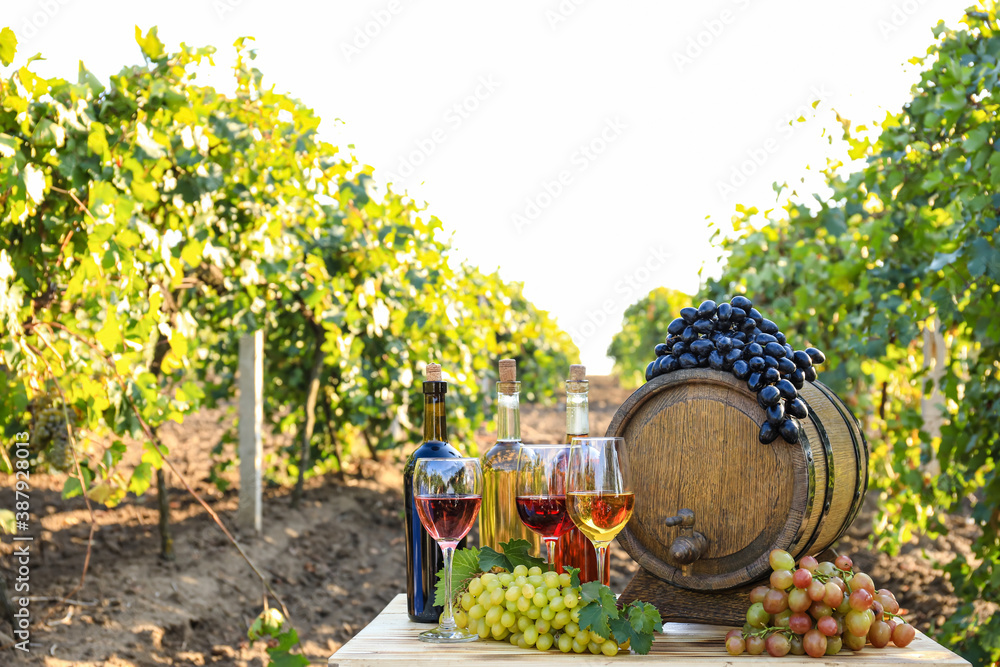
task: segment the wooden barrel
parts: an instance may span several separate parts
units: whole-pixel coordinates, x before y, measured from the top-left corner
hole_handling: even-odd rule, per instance
[[[766,415],[746,383],[725,372],[691,368],[656,377],[633,393],[616,413],[606,434],[624,437],[633,465],[632,475],[636,499],[633,517],[618,537],[620,544],[641,567],[663,580],[683,588],[705,591],[733,588],[755,581],[769,572],[768,553],[775,548],[787,550],[797,558],[822,552],[844,533],[860,511],[868,483],[869,448],[857,420],[834,392],[819,382],[807,383],[799,393],[810,409],[798,444],[792,445],[780,438],[765,446],[758,441],[758,433]],[[664,522],[683,508],[694,511],[694,529],[708,540],[698,560],[684,565],[671,555],[671,544],[692,530]]]

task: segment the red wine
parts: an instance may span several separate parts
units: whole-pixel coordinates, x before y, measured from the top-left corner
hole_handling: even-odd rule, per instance
[[[419,516],[424,526],[431,535],[437,540],[449,542],[456,542],[466,536],[476,519],[482,499],[481,495],[447,496],[440,496],[418,495],[415,499]]]
[[[566,500],[565,495],[559,496],[517,496],[516,501],[517,510],[522,522],[533,531],[548,539],[554,539],[560,537],[574,527],[573,523],[566,510]]]

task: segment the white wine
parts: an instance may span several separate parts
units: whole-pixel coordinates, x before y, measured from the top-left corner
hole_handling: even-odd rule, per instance
[[[589,492],[572,492],[567,494],[567,509],[577,527],[590,539],[596,543],[610,543],[630,519],[634,505],[634,496],[633,492],[617,493],[591,491]]]
[[[497,385],[497,443],[482,457],[483,485],[483,501],[479,516],[480,546],[488,546],[499,551],[500,544],[515,539],[525,539],[531,543],[535,554],[542,555],[540,536],[529,529],[521,521],[516,508],[516,489],[518,455],[521,448],[519,418],[519,391],[520,383],[516,381],[516,365],[513,359],[500,360],[500,381]]]

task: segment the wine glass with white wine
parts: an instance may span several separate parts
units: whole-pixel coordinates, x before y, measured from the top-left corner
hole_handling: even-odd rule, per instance
[[[634,495],[631,485],[630,464],[623,437],[602,437],[598,438],[572,438],[566,480],[567,510],[572,520],[584,535],[590,539],[596,549],[599,573],[605,586],[610,584],[604,572],[608,546],[630,519],[634,506]]]

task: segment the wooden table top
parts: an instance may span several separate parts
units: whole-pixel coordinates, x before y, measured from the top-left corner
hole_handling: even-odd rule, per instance
[[[819,660],[804,656],[771,657],[766,654],[729,656],[724,649],[724,635],[730,628],[718,626],[671,623],[665,624],[665,633],[656,637],[651,652],[645,656],[623,653],[611,658],[602,655],[563,653],[554,648],[544,653],[533,649],[519,649],[506,642],[489,640],[450,645],[431,644],[419,641],[416,635],[433,626],[411,622],[407,617],[405,595],[400,594],[368,625],[330,657],[328,667],[431,667],[470,662],[485,664],[517,663],[518,667],[544,667],[555,663],[588,667],[640,663],[644,665],[668,665],[672,667],[746,664],[761,667],[807,667],[847,665],[858,667],[886,665],[969,666],[968,662],[918,631],[913,642],[905,648],[887,647],[879,650],[869,646],[857,653],[847,651]]]

